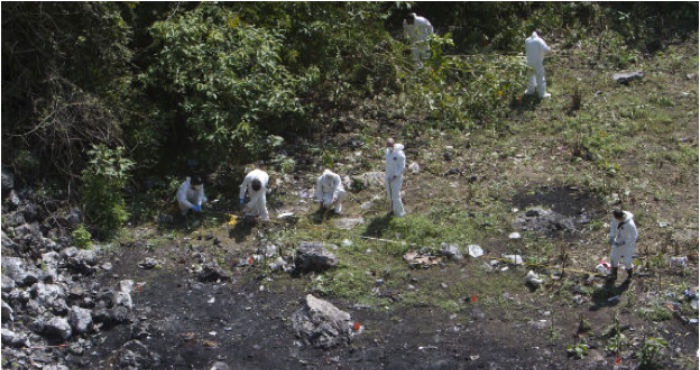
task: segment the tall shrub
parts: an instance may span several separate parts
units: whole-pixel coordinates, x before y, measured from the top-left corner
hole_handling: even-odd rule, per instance
[[[110,239],[128,219],[129,215],[126,209],[123,190],[129,178],[129,172],[134,163],[124,155],[124,147],[113,149],[101,144],[94,146],[88,153],[91,158],[89,166],[82,171],[82,202],[85,218],[89,225],[93,228],[95,236],[100,239]]]

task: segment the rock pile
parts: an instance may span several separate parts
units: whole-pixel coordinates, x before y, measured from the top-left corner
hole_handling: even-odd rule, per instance
[[[350,341],[352,333],[352,324],[350,314],[337,308],[331,303],[308,294],[303,300],[302,305],[291,317],[292,325],[297,336],[302,340],[304,344],[322,348],[328,348],[347,343]]]
[[[122,325],[130,325],[138,321],[134,316],[131,294],[135,282],[125,279],[116,287],[104,286],[89,277],[101,270],[111,269],[110,263],[99,264],[103,254],[99,249],[87,250],[74,247],[67,232],[81,222],[80,211],[76,209],[61,213],[59,203],[33,191],[15,189],[13,176],[3,169],[2,176],[3,213],[2,236],[2,368],[30,368],[52,366],[57,369],[81,367],[90,368],[88,360],[80,356],[86,351],[97,346],[100,332]],[[136,337],[124,344],[117,359],[123,368],[154,368],[159,364],[158,356],[150,352]],[[71,348],[68,356],[63,347]]]

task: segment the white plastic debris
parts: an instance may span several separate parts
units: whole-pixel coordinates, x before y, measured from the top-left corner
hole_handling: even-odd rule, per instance
[[[412,162],[408,167],[409,170],[414,174],[415,174],[419,173],[420,169],[420,168],[417,162]]]
[[[521,234],[517,232],[513,232],[509,234],[509,239],[521,239]]]
[[[479,245],[473,244],[468,246],[468,253],[471,257],[476,258],[477,258],[483,255],[484,254],[483,250]]]
[[[507,263],[511,263],[517,265],[522,265],[523,263],[523,261],[522,256],[518,255],[505,255],[505,254],[501,256],[509,262]]]
[[[533,285],[539,285],[543,283],[543,280],[532,270],[531,270],[527,273],[526,278],[526,282]]]
[[[670,259],[670,266],[683,269],[687,268],[688,262],[688,257],[686,256],[672,256]]]
[[[595,268],[597,272],[604,275],[608,275],[610,272],[611,267],[607,261],[601,260],[599,264]]]

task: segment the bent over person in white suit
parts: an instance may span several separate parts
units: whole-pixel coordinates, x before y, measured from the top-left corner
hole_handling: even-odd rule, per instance
[[[317,199],[320,204],[322,209],[332,206],[334,206],[334,211],[336,214],[340,214],[342,210],[342,202],[346,195],[341,179],[339,175],[327,169],[317,178],[316,195]]]
[[[248,193],[250,200],[248,204],[244,207],[244,215],[253,217],[258,216],[261,220],[266,221],[270,219],[266,205],[266,196],[269,178],[268,174],[266,172],[259,169],[255,169],[246,175],[243,182],[240,186],[240,204],[244,206],[246,192]]]

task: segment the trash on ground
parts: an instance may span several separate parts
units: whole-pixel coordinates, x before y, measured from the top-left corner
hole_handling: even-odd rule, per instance
[[[531,270],[527,273],[526,278],[526,283],[533,285],[540,285],[543,283],[543,279],[540,278],[538,274],[537,274],[532,270]]]
[[[403,259],[407,262],[411,268],[420,267],[424,267],[426,268],[431,266],[440,264],[442,261],[442,257],[422,253],[414,251],[410,251],[403,255]]]
[[[595,268],[597,272],[604,275],[608,275],[610,272],[611,267],[609,263],[602,259],[601,259],[599,263]]]
[[[430,345],[431,346],[419,346],[418,348],[419,350],[434,349],[438,349],[438,347]]]
[[[522,265],[523,263],[523,261],[522,256],[518,255],[505,255],[505,254],[501,256],[508,261],[506,262],[517,265]]]
[[[688,262],[688,257],[686,256],[674,256],[670,257],[670,263],[671,267],[679,268],[683,269],[687,268]]]
[[[483,250],[479,245],[473,244],[468,246],[468,253],[471,257],[476,258],[477,258],[483,255],[484,254]]]

